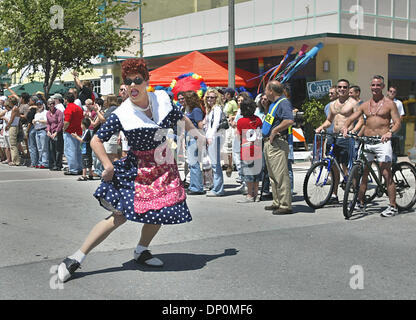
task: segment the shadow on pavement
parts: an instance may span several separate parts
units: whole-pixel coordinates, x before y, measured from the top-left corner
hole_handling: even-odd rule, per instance
[[[124,271],[135,270],[147,272],[161,272],[182,271],[186,271],[202,269],[209,262],[222,257],[236,255],[239,251],[233,248],[231,249],[225,249],[223,253],[211,255],[182,253],[172,253],[153,255],[164,262],[164,267],[158,268],[147,267],[137,263],[134,259],[125,262],[119,267],[114,267],[88,272],[76,272],[69,281],[85,277],[86,276],[97,274],[111,273]]]

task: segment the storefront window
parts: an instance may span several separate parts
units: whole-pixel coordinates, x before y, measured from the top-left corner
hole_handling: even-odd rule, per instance
[[[144,3],[145,4],[142,9],[142,15],[143,23],[154,21],[192,13],[207,10],[221,7],[228,6],[228,0],[174,0],[176,1],[168,0],[145,0]],[[235,0],[235,4],[246,2],[252,0]]]

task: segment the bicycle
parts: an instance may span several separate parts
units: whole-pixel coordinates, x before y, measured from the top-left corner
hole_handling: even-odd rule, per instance
[[[375,173],[365,155],[365,153],[375,153],[365,149],[365,144],[376,144],[381,142],[381,137],[359,137],[350,134],[348,135],[361,142],[361,146],[358,159],[355,161],[346,184],[343,202],[343,212],[345,219],[349,219],[356,207],[359,188],[365,167],[369,168],[369,176],[377,183],[376,192],[376,196],[381,198],[384,194],[388,196],[386,184]],[[397,206],[400,211],[411,209],[416,202],[416,170],[415,166],[408,162],[401,162],[399,163],[395,163],[392,168],[392,175],[396,188],[396,202]]]
[[[311,208],[317,209],[326,205],[329,201],[334,190],[335,184],[334,176],[335,178],[334,164],[340,173],[340,185],[342,189],[345,189],[347,179],[349,175],[345,175],[334,155],[334,143],[332,143],[329,151],[327,157],[322,158],[323,151],[318,152],[318,161],[312,164],[307,173],[304,180],[303,189],[304,198],[306,202]],[[315,134],[314,149],[314,158],[317,151],[318,139],[320,139],[321,149],[323,145],[323,138],[328,136],[336,138],[343,137],[343,135],[331,133],[322,132]],[[376,186],[372,180],[369,180],[369,192],[368,201],[372,201],[376,196]],[[355,152],[351,147],[349,169],[351,168],[355,157]],[[381,177],[381,172],[377,162],[374,162],[373,167],[378,173],[378,177]]]

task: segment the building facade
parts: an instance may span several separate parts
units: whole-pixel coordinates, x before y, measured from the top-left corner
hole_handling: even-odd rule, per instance
[[[236,66],[254,73],[260,73],[277,64],[289,46],[293,46],[296,53],[304,43],[311,48],[319,42],[323,43],[324,47],[305,69],[294,76],[295,95],[299,97],[298,104],[307,97],[305,90],[307,81],[347,79],[362,88],[362,98],[366,99],[370,97],[369,83],[373,74],[382,74],[389,83],[399,85],[398,95],[404,100],[416,94],[416,0],[235,0],[235,24]],[[100,94],[116,93],[122,81],[120,62],[142,49],[142,54],[147,60],[151,68],[156,68],[188,53],[197,50],[227,63],[228,55],[228,0],[148,0],[143,2],[142,8],[126,16],[126,29],[131,30],[137,40],[127,51],[117,53],[118,61],[107,62],[104,58],[94,64],[94,71],[83,75],[81,79],[93,80]],[[73,79],[68,71],[60,80],[69,84]]]

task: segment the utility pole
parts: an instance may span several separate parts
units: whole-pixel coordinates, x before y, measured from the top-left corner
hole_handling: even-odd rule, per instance
[[[235,11],[235,0],[228,0],[228,8],[229,16],[228,23],[229,21],[228,28],[229,37],[228,50],[228,87],[235,88]]]
[[[140,57],[143,57],[143,32],[142,15],[142,0],[140,0],[139,3],[139,21],[140,45]]]

